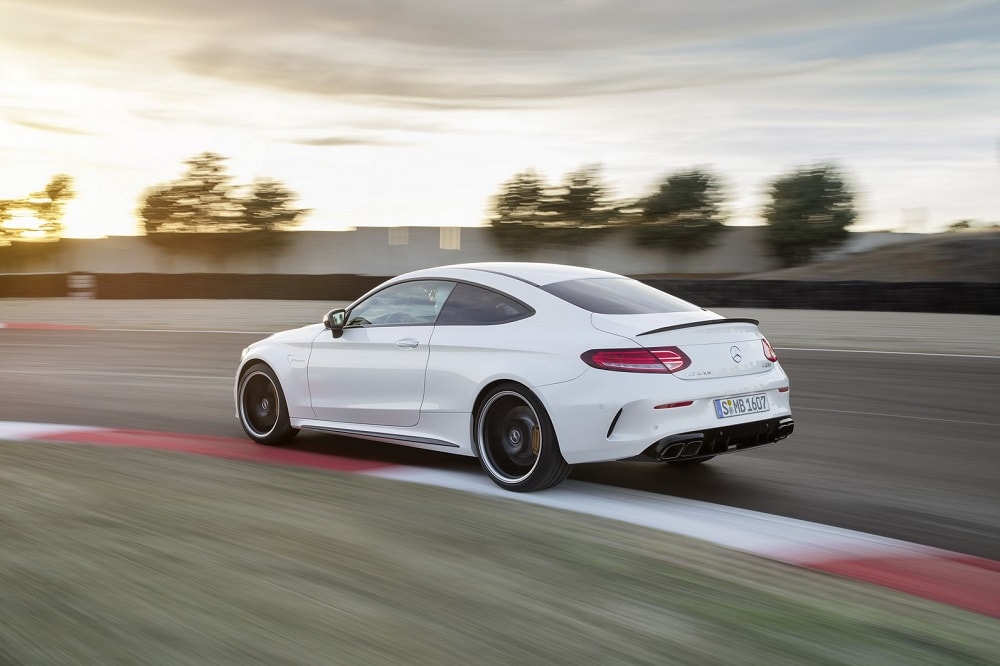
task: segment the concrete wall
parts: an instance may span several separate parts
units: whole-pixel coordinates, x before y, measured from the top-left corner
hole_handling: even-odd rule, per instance
[[[348,231],[289,233],[287,246],[276,252],[242,253],[209,258],[195,252],[169,251],[135,235],[98,239],[64,239],[50,250],[19,253],[0,251],[0,273],[140,273],[349,274],[386,276],[437,265],[485,261],[538,261],[582,265],[630,275],[722,275],[762,272],[776,267],[763,245],[761,227],[729,227],[709,250],[683,254],[634,247],[627,233],[614,234],[591,246],[543,249],[522,253],[505,252],[492,244],[488,229],[473,227],[451,228],[423,227],[371,227]],[[844,251],[894,239],[874,239],[868,234],[855,234]]]

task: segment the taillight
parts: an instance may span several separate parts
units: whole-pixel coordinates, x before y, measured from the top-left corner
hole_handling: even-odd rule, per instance
[[[675,347],[591,350],[581,354],[581,359],[590,366],[605,370],[642,373],[673,373],[689,366],[691,361],[681,350]]]
[[[763,353],[767,360],[774,362],[778,360],[775,352],[773,348],[766,338],[762,338]]]

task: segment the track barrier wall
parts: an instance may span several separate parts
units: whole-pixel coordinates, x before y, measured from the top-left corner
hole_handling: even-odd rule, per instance
[[[1000,283],[938,282],[801,281],[720,279],[644,279],[647,284],[708,308],[758,308],[912,312],[1000,315]],[[73,297],[107,299],[234,299],[350,301],[382,282],[384,277],[349,274],[312,275],[208,273],[157,274],[153,273],[71,274],[46,273],[42,274],[0,274],[0,298],[42,298]]]

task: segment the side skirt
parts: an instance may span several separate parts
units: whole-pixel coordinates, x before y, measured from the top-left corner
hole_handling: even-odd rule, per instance
[[[426,437],[363,431],[345,428],[310,424],[302,424],[300,428],[329,433],[355,438],[421,448],[461,448],[457,443]]]

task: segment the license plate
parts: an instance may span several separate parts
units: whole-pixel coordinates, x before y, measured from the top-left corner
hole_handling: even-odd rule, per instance
[[[765,412],[769,410],[766,393],[763,393],[718,399],[713,401],[717,417],[721,419],[746,415],[756,413]]]

